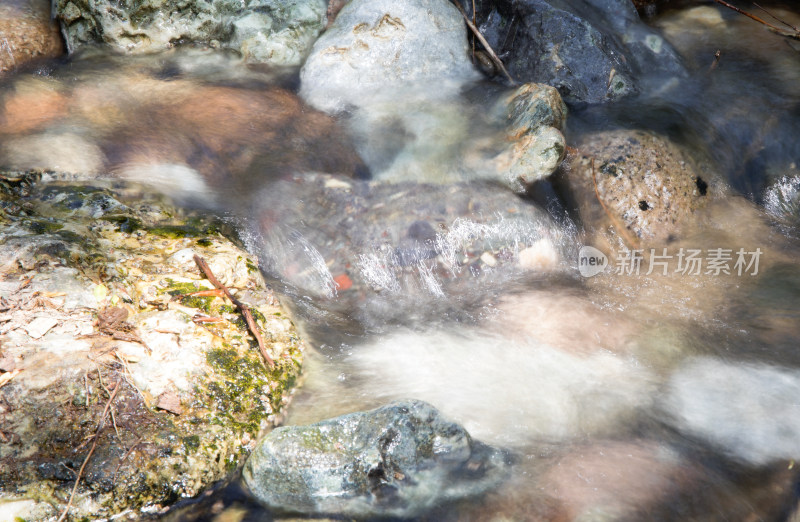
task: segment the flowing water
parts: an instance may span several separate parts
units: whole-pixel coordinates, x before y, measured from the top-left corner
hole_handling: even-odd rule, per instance
[[[498,491],[435,511],[430,520],[789,520],[797,503],[798,480],[794,459],[800,456],[800,244],[800,46],[731,11],[707,4],[664,13],[650,22],[679,50],[687,65],[687,76],[648,82],[659,87],[612,105],[571,110],[566,133],[569,144],[587,133],[626,127],[661,131],[698,157],[718,195],[667,248],[674,255],[687,249],[760,251],[759,266],[717,274],[650,273],[618,274],[613,269],[587,279],[578,274],[578,249],[588,239],[553,187],[546,185],[524,199],[489,179],[485,161],[499,150],[499,128],[488,115],[501,86],[477,83],[450,105],[437,102],[414,114],[392,114],[389,109],[341,118],[373,174],[349,154],[345,134],[305,114],[274,86],[296,89],[296,72],[247,69],[223,54],[202,50],[136,59],[89,54],[0,78],[5,115],[22,110],[2,131],[2,162],[8,168],[38,167],[148,181],[187,203],[212,208],[236,224],[274,286],[283,293],[310,345],[304,386],[294,398],[287,424],[307,423],[405,398],[427,400],[481,441],[508,449],[513,461],[511,476]],[[208,519],[226,508],[233,521],[271,518],[235,482],[171,514],[172,519]],[[787,21],[800,26],[800,13],[775,3],[774,9]]]

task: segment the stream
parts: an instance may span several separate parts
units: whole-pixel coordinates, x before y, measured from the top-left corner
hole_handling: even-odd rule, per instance
[[[39,101],[27,111],[59,115],[37,128],[2,129],[2,161],[10,168],[37,166],[90,174],[112,171],[118,178],[149,182],[187,205],[211,210],[236,227],[243,243],[257,256],[270,285],[282,294],[309,346],[302,382],[284,424],[306,424],[408,398],[429,402],[478,440],[509,452],[510,478],[494,492],[437,508],[423,520],[796,520],[799,481],[794,459],[800,456],[800,144],[800,43],[768,32],[752,20],[707,3],[667,11],[646,21],[679,51],[688,72],[683,78],[650,77],[643,92],[609,104],[570,106],[565,135],[569,146],[597,133],[636,128],[661,134],[691,153],[717,197],[666,248],[668,269],[648,272],[649,256],[635,272],[614,264],[623,246],[588,235],[556,181],[540,182],[522,197],[473,166],[498,150],[500,127],[487,116],[504,86],[481,79],[449,101],[421,101],[419,113],[342,114],[338,120],[349,136],[328,128],[309,137],[309,129],[321,125],[271,89],[298,90],[298,71],[247,67],[221,51],[195,49],[158,56],[121,57],[91,51],[0,78],[0,96],[29,95]],[[266,520],[275,516],[250,497],[237,476],[196,499],[183,501],[162,520]],[[679,251],[731,251],[728,271],[679,272]],[[288,124],[273,133],[278,115],[267,110],[244,126],[229,116],[253,101],[286,106]],[[588,278],[581,274],[581,246],[594,246],[611,258],[609,269]],[[770,8],[791,24],[800,25],[797,6],[772,2]],[[283,142],[307,139],[311,159],[284,153]],[[366,166],[342,145],[352,139]],[[741,249],[747,263],[733,265]]]

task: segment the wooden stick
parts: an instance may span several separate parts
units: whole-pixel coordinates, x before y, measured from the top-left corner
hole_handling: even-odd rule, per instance
[[[143,438],[140,436],[136,441],[127,451],[118,464],[115,470],[113,475],[112,484],[116,484],[117,475],[121,467],[124,462],[131,454],[136,447],[142,442]]]
[[[100,433],[104,425],[106,416],[113,400],[121,387],[119,381],[118,381],[105,406],[93,438],[93,441],[90,449],[80,468],[68,501],[67,505],[57,521],[58,522],[62,522],[65,518],[71,506],[81,478],[85,468],[88,462],[95,450]]]
[[[769,23],[758,17],[750,13],[730,4],[723,0],[713,0],[717,3],[735,11],[756,21],[768,27],[780,35],[797,39],[800,39],[800,35],[797,31],[793,32],[789,32]]]
[[[795,32],[800,32],[800,29],[779,18],[763,7],[754,1],[753,3],[756,7],[780,23],[790,28]]]
[[[513,79],[505,68],[502,62],[485,39],[476,26],[472,22],[460,4],[458,0],[453,0],[453,4],[458,8],[467,25],[484,47],[492,60],[495,64],[504,74],[512,85],[518,85]]]
[[[258,329],[249,307],[234,297],[227,288],[218,281],[212,272],[204,259],[195,254],[194,260],[200,269],[211,283],[217,288],[222,291],[229,300],[240,309],[244,317],[248,327],[256,339],[262,356],[269,367],[273,368],[275,364],[273,360],[266,351],[266,345]]]

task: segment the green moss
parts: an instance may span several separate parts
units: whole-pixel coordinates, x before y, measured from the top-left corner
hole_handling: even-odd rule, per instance
[[[232,305],[231,305],[226,304],[219,307],[219,310],[221,314],[226,313],[224,314],[229,314],[236,313],[237,309]]]
[[[210,350],[206,356],[208,364],[215,370],[217,377],[206,385],[205,394],[208,401],[212,403],[220,413],[211,419],[212,423],[223,426],[231,426],[236,430],[256,434],[262,421],[272,412],[266,410],[260,399],[266,394],[270,397],[270,406],[274,412],[279,405],[280,397],[286,385],[281,381],[281,386],[273,393],[270,387],[271,375],[262,364],[259,353],[247,352],[243,354],[233,348],[225,347]],[[278,404],[274,404],[273,397],[277,397]]]
[[[253,317],[257,322],[261,322],[262,324],[266,324],[266,317],[260,312],[255,308],[250,308],[250,311],[253,316]]]
[[[198,246],[206,247],[210,247],[213,243],[212,242],[209,238],[202,238],[196,241]]]
[[[183,438],[183,445],[186,452],[188,454],[196,452],[200,446],[200,437],[197,435],[191,435]]]
[[[54,233],[58,231],[63,228],[63,224],[53,222],[45,220],[32,220],[30,221],[24,221],[23,224],[27,229],[36,234]]]
[[[203,235],[202,231],[189,225],[160,225],[147,229],[148,233],[171,239],[178,239]]]
[[[87,241],[84,237],[70,230],[62,230],[57,230],[56,235],[67,241],[71,243],[83,243]]]
[[[258,273],[258,268],[255,264],[251,259],[247,258],[245,261],[247,268],[249,273]]]
[[[130,216],[122,215],[117,216],[111,215],[113,216],[105,215],[104,219],[116,224],[118,232],[127,233],[131,233],[141,229],[143,227],[141,220]]]

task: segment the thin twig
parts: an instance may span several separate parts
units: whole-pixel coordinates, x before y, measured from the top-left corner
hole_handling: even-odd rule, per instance
[[[64,510],[56,522],[62,522],[65,518],[71,506],[81,478],[85,468],[88,462],[95,450],[100,433],[104,425],[106,416],[113,400],[121,387],[119,381],[118,381],[105,406],[97,427],[91,447],[78,472],[76,479],[67,504]]]
[[[217,280],[204,259],[199,256],[195,255],[194,260],[206,277],[215,287],[224,292],[225,296],[236,306],[240,309],[244,317],[248,327],[256,339],[262,356],[269,367],[273,368],[275,364],[273,360],[267,352],[266,345],[256,324],[249,307],[234,297],[228,289]]]
[[[510,75],[499,58],[476,26],[472,22],[469,17],[460,4],[458,0],[453,0],[453,4],[458,8],[467,25],[484,47],[492,60],[495,64],[503,73],[512,85],[516,85],[517,84]]]
[[[753,3],[756,7],[780,23],[790,28],[795,32],[800,32],[800,29],[781,19],[774,15],[769,11],[754,1]]]
[[[800,34],[798,31],[790,32],[784,30],[750,13],[730,4],[723,0],[713,0],[717,3],[748,17],[764,25],[780,35],[797,39],[800,39]]]
[[[116,484],[117,475],[122,465],[126,459],[130,456],[133,451],[142,441],[143,437],[139,436],[137,440],[127,451],[118,464],[115,470],[113,475],[112,484]]]

